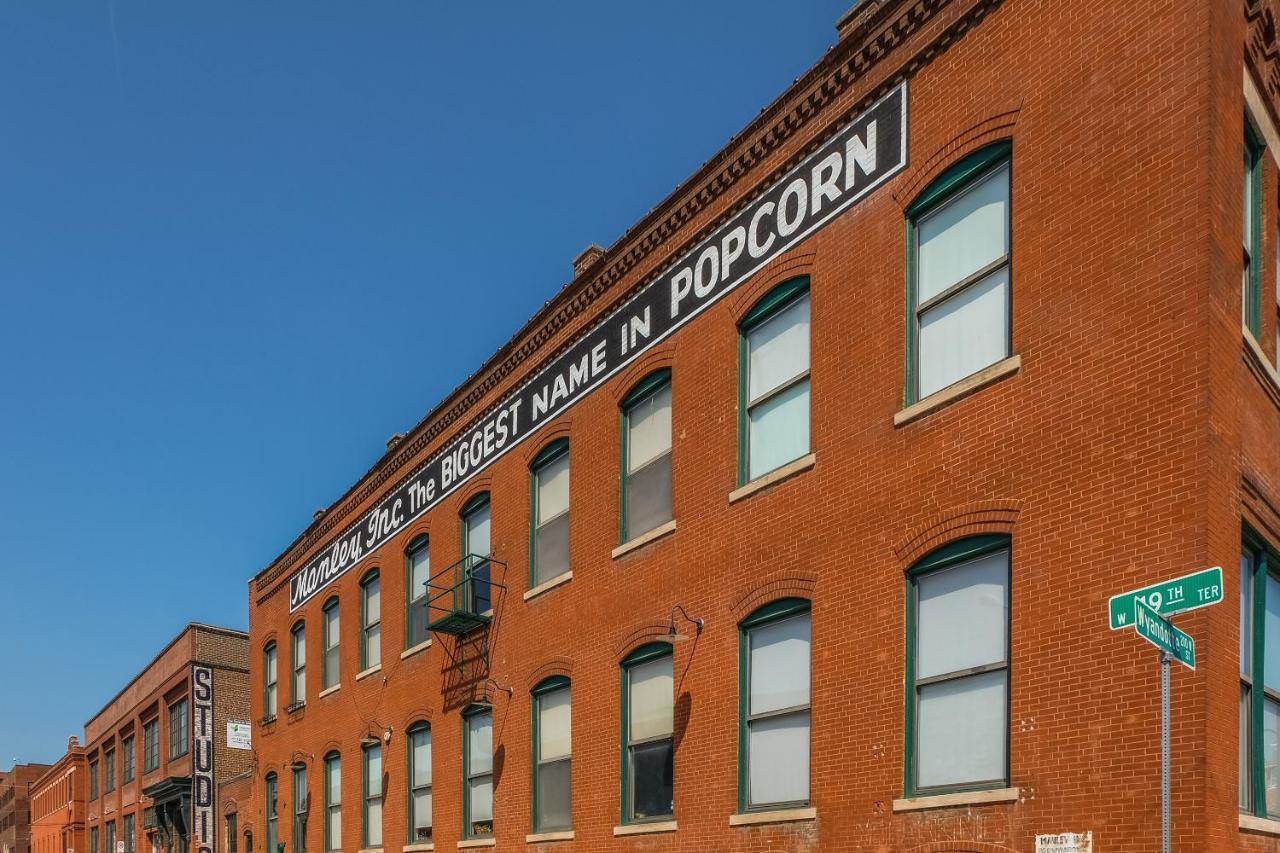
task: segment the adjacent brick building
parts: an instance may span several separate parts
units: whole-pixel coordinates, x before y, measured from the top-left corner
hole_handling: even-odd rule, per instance
[[[0,773],[0,853],[28,853],[31,849],[31,814],[30,803],[32,785],[51,765],[34,763],[27,764],[15,762],[7,773]]]
[[[837,44],[680,187],[607,249],[584,252],[562,291],[250,582],[250,658],[255,756],[254,825],[267,852],[486,848],[597,851],[1034,851],[1037,836],[1072,832],[1108,853],[1159,849],[1157,653],[1129,632],[1107,630],[1109,596],[1207,566],[1225,566],[1226,603],[1176,617],[1198,643],[1199,668],[1173,672],[1174,850],[1280,852],[1280,375],[1276,374],[1280,57],[1274,0],[1149,0],[1077,4],[1036,0],[862,0],[839,23]]]
[[[85,751],[73,735],[68,741],[66,753],[45,772],[31,787],[32,853],[86,853],[85,809],[88,784]]]

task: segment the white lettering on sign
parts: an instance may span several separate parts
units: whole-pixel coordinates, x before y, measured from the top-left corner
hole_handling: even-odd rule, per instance
[[[1035,853],[1092,853],[1093,849],[1092,838],[1092,831],[1084,833],[1066,833],[1036,836]]]
[[[193,765],[191,777],[192,781],[192,836],[198,845],[198,853],[213,853],[216,849],[215,841],[214,800],[214,715],[212,669],[204,664],[192,664],[192,743]]]

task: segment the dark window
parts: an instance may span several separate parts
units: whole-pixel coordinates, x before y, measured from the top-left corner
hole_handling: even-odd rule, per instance
[[[624,694],[623,698],[625,743],[623,776],[625,792],[624,813],[628,821],[637,822],[668,819],[673,816],[674,773],[673,754],[674,715],[673,694],[673,662],[670,646],[655,643],[633,652],[624,662]]]
[[[293,847],[295,853],[306,853],[306,822],[308,802],[308,793],[305,767],[294,767],[293,772],[293,803],[294,809],[293,832]]]
[[[266,848],[267,853],[279,853],[278,845],[278,801],[277,778],[275,774],[271,773],[266,776],[265,781]]]
[[[470,611],[477,614],[483,614],[491,610],[490,564],[491,546],[491,510],[488,492],[469,500],[462,513],[462,555],[464,566],[464,584],[468,591],[467,600]]]
[[[184,755],[188,750],[189,724],[187,699],[183,698],[169,708],[169,758],[172,759]]]
[[[158,720],[154,719],[147,722],[143,725],[144,746],[143,744],[143,770],[145,774],[154,771],[159,767],[159,739]]]
[[[116,784],[116,752],[114,750],[104,752],[103,757],[103,790],[107,793],[114,791]]]
[[[234,813],[226,815],[225,821],[226,829],[226,853],[237,853],[237,815]]]
[[[131,735],[123,740],[121,745],[122,755],[122,779],[123,783],[128,783],[134,781],[136,774],[135,770],[136,758],[136,745],[134,736]]]

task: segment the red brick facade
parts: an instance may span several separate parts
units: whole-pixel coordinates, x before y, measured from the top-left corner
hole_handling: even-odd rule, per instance
[[[0,853],[28,853],[31,849],[32,832],[31,793],[33,784],[49,769],[49,765],[15,763],[9,772],[0,773]]]
[[[88,779],[84,749],[73,735],[69,740],[66,754],[33,784],[31,790],[32,853],[86,853],[85,810]]]
[[[1246,89],[1257,89],[1261,125],[1280,125],[1280,52],[1271,0],[1152,0],[1079,4],[1033,0],[864,0],[842,25],[839,43],[727,146],[577,277],[488,363],[399,442],[250,585],[250,674],[255,746],[253,824],[265,838],[262,783],[272,773],[279,782],[279,841],[292,852],[292,768],[307,770],[306,850],[324,849],[322,762],[331,752],[342,756],[342,851],[362,848],[362,739],[384,743],[383,851],[408,846],[407,729],[420,721],[431,725],[435,849],[455,849],[462,838],[462,709],[475,701],[493,706],[495,841],[498,850],[1032,852],[1037,834],[1092,832],[1096,851],[1132,853],[1159,849],[1159,690],[1155,651],[1128,632],[1106,630],[1108,596],[1209,565],[1226,568],[1226,603],[1177,618],[1197,642],[1200,668],[1174,672],[1174,850],[1280,852],[1280,825],[1238,816],[1239,569],[1243,528],[1280,549],[1280,378],[1275,374],[1277,145],[1263,157],[1262,306],[1258,332],[1241,331],[1241,139]],[[904,79],[909,83],[909,167],[481,473],[293,613],[289,609],[289,576],[472,421],[866,106]],[[905,802],[906,570],[945,544],[993,532],[1011,541],[1008,784],[983,803]],[[905,407],[905,211],[945,170],[997,140],[1011,143],[1012,357],[983,385]],[[743,824],[738,815],[739,622],[762,605],[792,596],[812,602],[811,811]],[[738,323],[771,288],[802,274],[811,280],[811,457],[777,482],[745,493],[738,485]],[[665,637],[674,604],[706,622],[694,641],[675,645],[674,826],[640,836],[620,828],[620,661],[638,646]],[[429,646],[406,650],[405,547],[426,533],[437,571],[460,557],[460,508],[485,490],[491,496],[493,556],[508,566],[491,625],[474,635],[487,650],[459,668],[459,641],[437,633]],[[638,380],[660,367],[671,370],[674,530],[619,554],[619,403]],[[573,703],[572,837],[531,841],[531,690],[550,674],[571,678]],[[555,438],[568,438],[571,457],[570,580],[529,597],[530,461]],[[376,568],[381,582],[381,667],[360,672],[360,581]],[[332,594],[341,603],[339,686],[321,691],[323,606]],[[290,632],[300,619],[307,641],[306,696],[290,695]],[[263,650],[276,644],[277,712],[265,711]]]

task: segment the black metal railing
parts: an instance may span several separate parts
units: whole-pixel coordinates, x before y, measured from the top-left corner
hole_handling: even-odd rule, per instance
[[[470,554],[430,577],[427,583],[427,624],[430,631],[459,636],[466,634],[490,622],[493,615],[495,594],[503,589],[506,564],[489,556]]]

